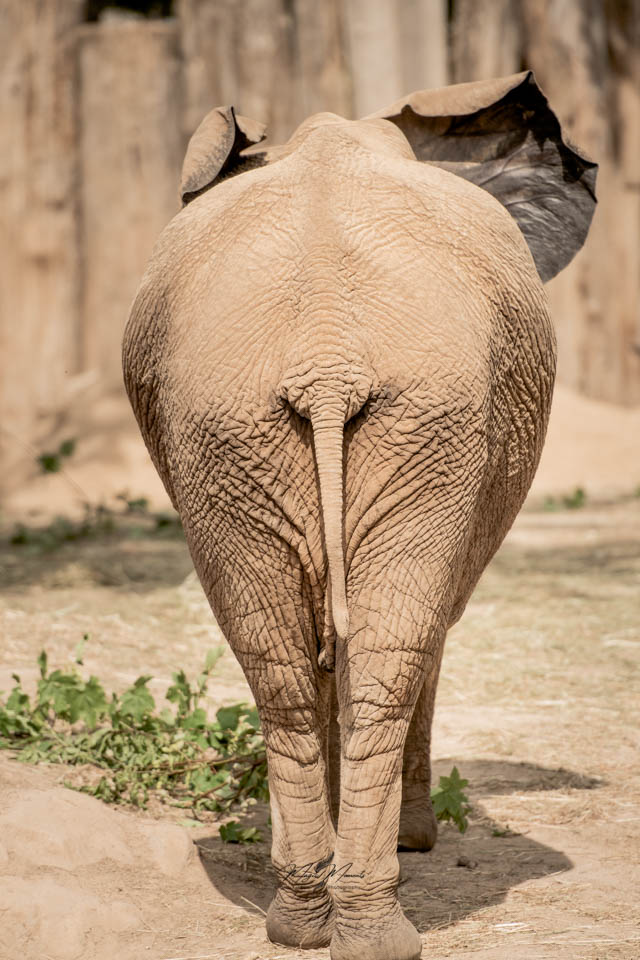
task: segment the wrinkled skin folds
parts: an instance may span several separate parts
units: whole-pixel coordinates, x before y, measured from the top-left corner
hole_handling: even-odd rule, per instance
[[[279,153],[230,169],[247,145],[262,135],[226,107],[200,132],[184,193],[191,201],[162,233],[143,280],[126,330],[123,355],[126,387],[150,453],[183,523],[193,562],[219,624],[242,666],[260,713],[268,757],[273,829],[272,857],[280,885],[267,915],[267,933],[274,942],[305,947],[330,946],[332,960],[411,960],[420,956],[421,940],[397,902],[398,848],[426,850],[435,843],[436,825],[430,802],[429,740],[436,686],[446,631],[461,615],[475,584],[512,523],[526,495],[540,455],[548,417],[555,369],[555,343],[542,285],[521,230],[506,208],[484,189],[440,165],[419,162],[399,126],[381,117],[353,122],[325,114],[307,120]],[[224,135],[207,160],[207,136]]]

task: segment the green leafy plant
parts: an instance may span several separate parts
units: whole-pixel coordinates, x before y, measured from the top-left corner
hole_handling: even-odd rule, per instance
[[[37,457],[37,461],[43,473],[54,473],[59,472],[62,466],[62,462],[72,456],[75,450],[76,443],[75,439],[71,438],[62,442],[59,446],[56,451],[43,453]]]
[[[458,769],[454,766],[449,777],[441,776],[438,785],[431,790],[431,798],[435,815],[439,821],[449,821],[455,823],[461,832],[465,832],[468,826],[467,816],[470,811],[468,798],[463,791],[468,784],[468,780],[461,778]]]
[[[241,828],[237,821],[231,821],[226,824],[219,826],[219,832],[221,837],[224,842],[231,843],[243,843],[243,844],[256,842],[262,840],[262,836],[257,828]]]
[[[579,509],[585,506],[587,501],[587,495],[585,490],[581,487],[576,487],[573,491],[558,498],[553,496],[547,496],[543,502],[543,509],[548,512],[554,512],[563,509]]]
[[[20,677],[13,673],[14,686],[6,699],[0,698],[0,747],[14,751],[18,759],[28,763],[49,762],[91,766],[97,770],[92,782],[73,787],[112,803],[127,803],[144,807],[151,797],[176,806],[190,808],[196,817],[199,811],[226,812],[232,805],[268,799],[266,756],[256,708],[243,703],[218,709],[215,720],[209,720],[201,703],[208,681],[223,648],[209,651],[203,670],[192,683],[182,669],[174,674],[166,699],[175,707],[159,710],[148,687],[151,676],[141,676],[123,694],[109,697],[95,675],[83,680],[77,669],[49,671],[46,652],[42,652],[38,659],[40,674],[33,702],[23,689]],[[258,831],[228,830],[231,842],[253,842],[260,838]],[[82,648],[76,651],[76,664],[82,660]]]
[[[48,553],[71,542],[115,534],[134,538],[148,535],[162,537],[182,535],[181,521],[177,515],[163,512],[153,513],[148,511],[148,501],[144,497],[129,499],[123,494],[117,498],[125,504],[121,510],[114,510],[102,505],[85,504],[83,516],[78,519],[59,516],[45,526],[31,526],[17,524],[8,539],[12,546],[24,546],[36,553]]]
[[[149,508],[149,500],[145,497],[130,498],[127,493],[120,493],[116,495],[116,499],[120,501],[124,504],[127,513],[146,513]]]
[[[55,549],[66,543],[112,533],[115,528],[114,514],[104,506],[93,506],[85,505],[83,517],[75,521],[60,515],[47,525],[30,527],[23,524],[18,524],[9,538],[10,544],[18,546],[26,546],[38,552],[47,552]]]
[[[565,495],[562,499],[563,506],[564,506],[568,509],[578,509],[584,506],[586,503],[587,498],[585,490],[581,487],[576,487],[572,493]]]
[[[88,783],[66,784],[110,803],[122,803],[145,807],[150,799],[189,809],[195,819],[202,810],[226,814],[232,807],[269,799],[266,754],[256,707],[241,703],[219,708],[211,721],[202,705],[209,679],[224,648],[209,650],[202,672],[192,681],[182,669],[175,672],[165,697],[170,705],[159,711],[148,687],[151,677],[143,674],[121,694],[107,695],[97,676],[82,677],[76,667],[82,665],[88,633],[75,649],[75,666],[50,671],[45,650],[38,656],[39,678],[33,699],[24,691],[19,674],[12,674],[14,685],[6,698],[0,693],[0,748],[12,751],[19,760],[29,763],[49,762],[92,767],[95,774]],[[431,793],[436,818],[454,822],[463,833],[467,827],[468,800],[462,791],[467,785],[455,766],[449,777],[443,777]],[[218,828],[223,842],[252,843],[263,839],[258,829],[231,821]]]
[[[161,532],[182,531],[182,527],[180,519],[177,514],[173,514],[162,512],[153,514],[153,518],[155,525],[155,532]]]

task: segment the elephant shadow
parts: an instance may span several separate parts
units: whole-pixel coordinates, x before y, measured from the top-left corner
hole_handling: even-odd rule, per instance
[[[455,764],[470,784],[467,790],[472,806],[469,830],[463,835],[450,824],[441,825],[437,844],[431,852],[399,852],[400,878],[398,896],[404,912],[420,932],[452,925],[477,911],[504,901],[509,890],[526,882],[571,869],[573,862],[560,851],[536,841],[487,816],[481,798],[530,792],[594,789],[602,785],[602,781],[569,770],[547,768],[531,764],[486,760],[468,761],[449,758],[434,762],[434,783]],[[275,892],[275,877],[269,858],[269,843],[242,846],[226,844],[216,834],[197,841],[201,860],[210,881],[220,896],[255,915],[265,912]],[[269,841],[267,805],[258,805],[250,808],[240,819],[243,826],[257,826]]]

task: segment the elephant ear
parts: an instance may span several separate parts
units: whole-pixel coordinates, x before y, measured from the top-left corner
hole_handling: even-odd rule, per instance
[[[436,164],[487,190],[503,204],[517,223],[526,240],[541,279],[547,282],[566,266],[584,243],[596,204],[595,189],[597,166],[571,145],[563,135],[559,122],[537,84],[531,70],[508,77],[417,92],[366,119],[383,118],[393,122],[407,138],[418,160]]]
[[[261,164],[259,156],[250,158],[241,156],[244,149],[262,141],[265,136],[265,125],[236,114],[232,106],[222,106],[214,109],[207,114],[190,139],[183,164],[181,177],[180,194],[185,205],[222,179]]]

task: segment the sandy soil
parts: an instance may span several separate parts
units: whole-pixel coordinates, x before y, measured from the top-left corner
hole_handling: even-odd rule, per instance
[[[530,499],[550,494],[567,493],[578,487],[583,488],[588,496],[596,499],[635,493],[640,489],[640,407],[626,408],[582,396],[556,384],[548,431],[541,461],[532,486]]]
[[[639,559],[640,500],[615,505],[552,513],[524,512],[486,573],[462,621],[449,635],[437,705],[434,744],[437,773],[448,773],[454,762],[468,779],[474,815],[466,836],[447,826],[431,854],[401,854],[401,904],[423,936],[423,957],[499,960],[637,958],[640,954],[640,770],[638,765],[640,694]],[[222,844],[214,822],[187,829],[178,822],[185,812],[157,809],[145,812],[110,807],[60,785],[70,772],[58,767],[29,767],[0,755],[0,959],[5,960],[206,960],[328,960],[328,949],[300,952],[268,943],[262,917],[273,891],[268,842],[246,848]],[[27,684],[35,682],[35,656],[46,646],[52,665],[70,665],[77,642],[88,631],[84,667],[113,689],[122,689],[142,672],[154,674],[153,693],[161,698],[176,666],[195,673],[207,648],[220,639],[180,538],[124,537],[116,534],[43,554],[15,546],[0,553],[0,689],[9,689],[11,672],[18,671]],[[240,669],[228,650],[209,694],[213,706],[249,697]],[[266,809],[254,809],[249,820],[266,827]]]

